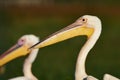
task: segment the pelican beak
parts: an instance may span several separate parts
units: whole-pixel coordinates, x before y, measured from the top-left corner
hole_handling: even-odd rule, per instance
[[[58,42],[71,38],[75,37],[76,36],[85,35],[89,38],[92,34],[94,31],[94,29],[84,25],[77,25],[74,23],[72,24],[71,25],[60,30],[54,33],[44,40],[32,46],[31,48],[41,48],[46,46],[51,45]]]
[[[2,66],[12,60],[18,57],[25,55],[31,51],[27,49],[30,48],[26,45],[21,45],[17,44],[15,45],[5,52],[0,56],[0,66]]]

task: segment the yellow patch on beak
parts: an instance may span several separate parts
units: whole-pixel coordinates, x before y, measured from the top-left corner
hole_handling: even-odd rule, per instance
[[[0,57],[0,66],[1,66],[14,59],[21,56],[28,54],[30,51],[31,50],[28,50],[29,47],[25,45],[22,46],[14,50],[9,53],[7,53],[7,55],[2,56],[4,57]]]
[[[58,42],[71,38],[77,36],[83,35],[87,35],[88,38],[91,36],[94,31],[94,29],[93,28],[89,28],[84,26],[77,26],[79,27],[74,27],[69,29],[61,30],[48,37],[48,38],[43,41],[38,43],[32,47],[30,48],[41,48],[46,46],[51,45]]]

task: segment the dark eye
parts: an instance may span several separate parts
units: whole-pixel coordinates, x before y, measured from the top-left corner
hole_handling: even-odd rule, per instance
[[[84,18],[83,17],[82,21],[85,22],[88,20]]]
[[[21,41],[24,42],[23,38]]]
[[[22,39],[18,41],[18,44],[21,45],[25,44],[25,40],[23,39]]]
[[[21,41],[22,42],[24,42],[23,38]]]

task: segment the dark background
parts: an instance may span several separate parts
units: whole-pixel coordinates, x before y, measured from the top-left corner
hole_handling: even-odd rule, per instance
[[[98,0],[45,0],[0,0],[0,54],[1,54],[17,42],[17,41],[22,35],[29,34],[33,34],[38,36],[42,39],[53,33],[58,30],[62,29],[62,28],[67,26],[72,23],[81,16],[86,14],[99,16],[98,17],[101,19],[102,23],[102,27],[103,29],[100,38],[94,47],[89,53],[88,57],[87,58],[86,65],[87,73],[91,75],[100,79],[102,79],[104,74],[107,73],[111,74],[119,78],[120,78],[120,69],[119,71],[120,63],[120,0]],[[86,37],[77,37],[43,48],[41,48],[38,55],[36,60],[33,65],[33,72],[36,77],[40,80],[74,80],[74,77],[76,61],[79,51],[86,41]],[[23,57],[21,57],[14,60],[6,64],[4,73],[0,73],[0,80],[7,80],[7,79],[23,75],[22,68],[22,67],[24,60],[27,56]]]

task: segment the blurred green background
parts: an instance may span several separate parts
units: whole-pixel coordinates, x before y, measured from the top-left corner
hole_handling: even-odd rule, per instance
[[[40,37],[40,39],[43,39],[49,35],[67,26],[72,23],[81,16],[86,14],[95,15],[99,17],[102,21],[102,29],[103,27],[102,33],[100,38],[94,47],[89,53],[88,57],[87,58],[86,65],[87,73],[96,77],[102,80],[104,74],[107,73],[111,74],[119,78],[120,78],[120,68],[119,70],[120,64],[120,4],[120,0],[98,0],[46,0],[0,0],[0,54],[1,54],[17,42],[17,41],[22,35],[29,34],[34,34]],[[79,51],[86,41],[86,37],[76,37],[71,39],[40,49],[39,53],[36,60],[33,65],[33,74],[40,80],[74,80],[74,77],[76,61]],[[21,57],[14,60],[10,62],[5,65],[5,70],[4,74],[0,74],[0,80],[7,80],[7,79],[23,75],[22,68],[22,67],[24,60],[27,56],[23,57]]]

